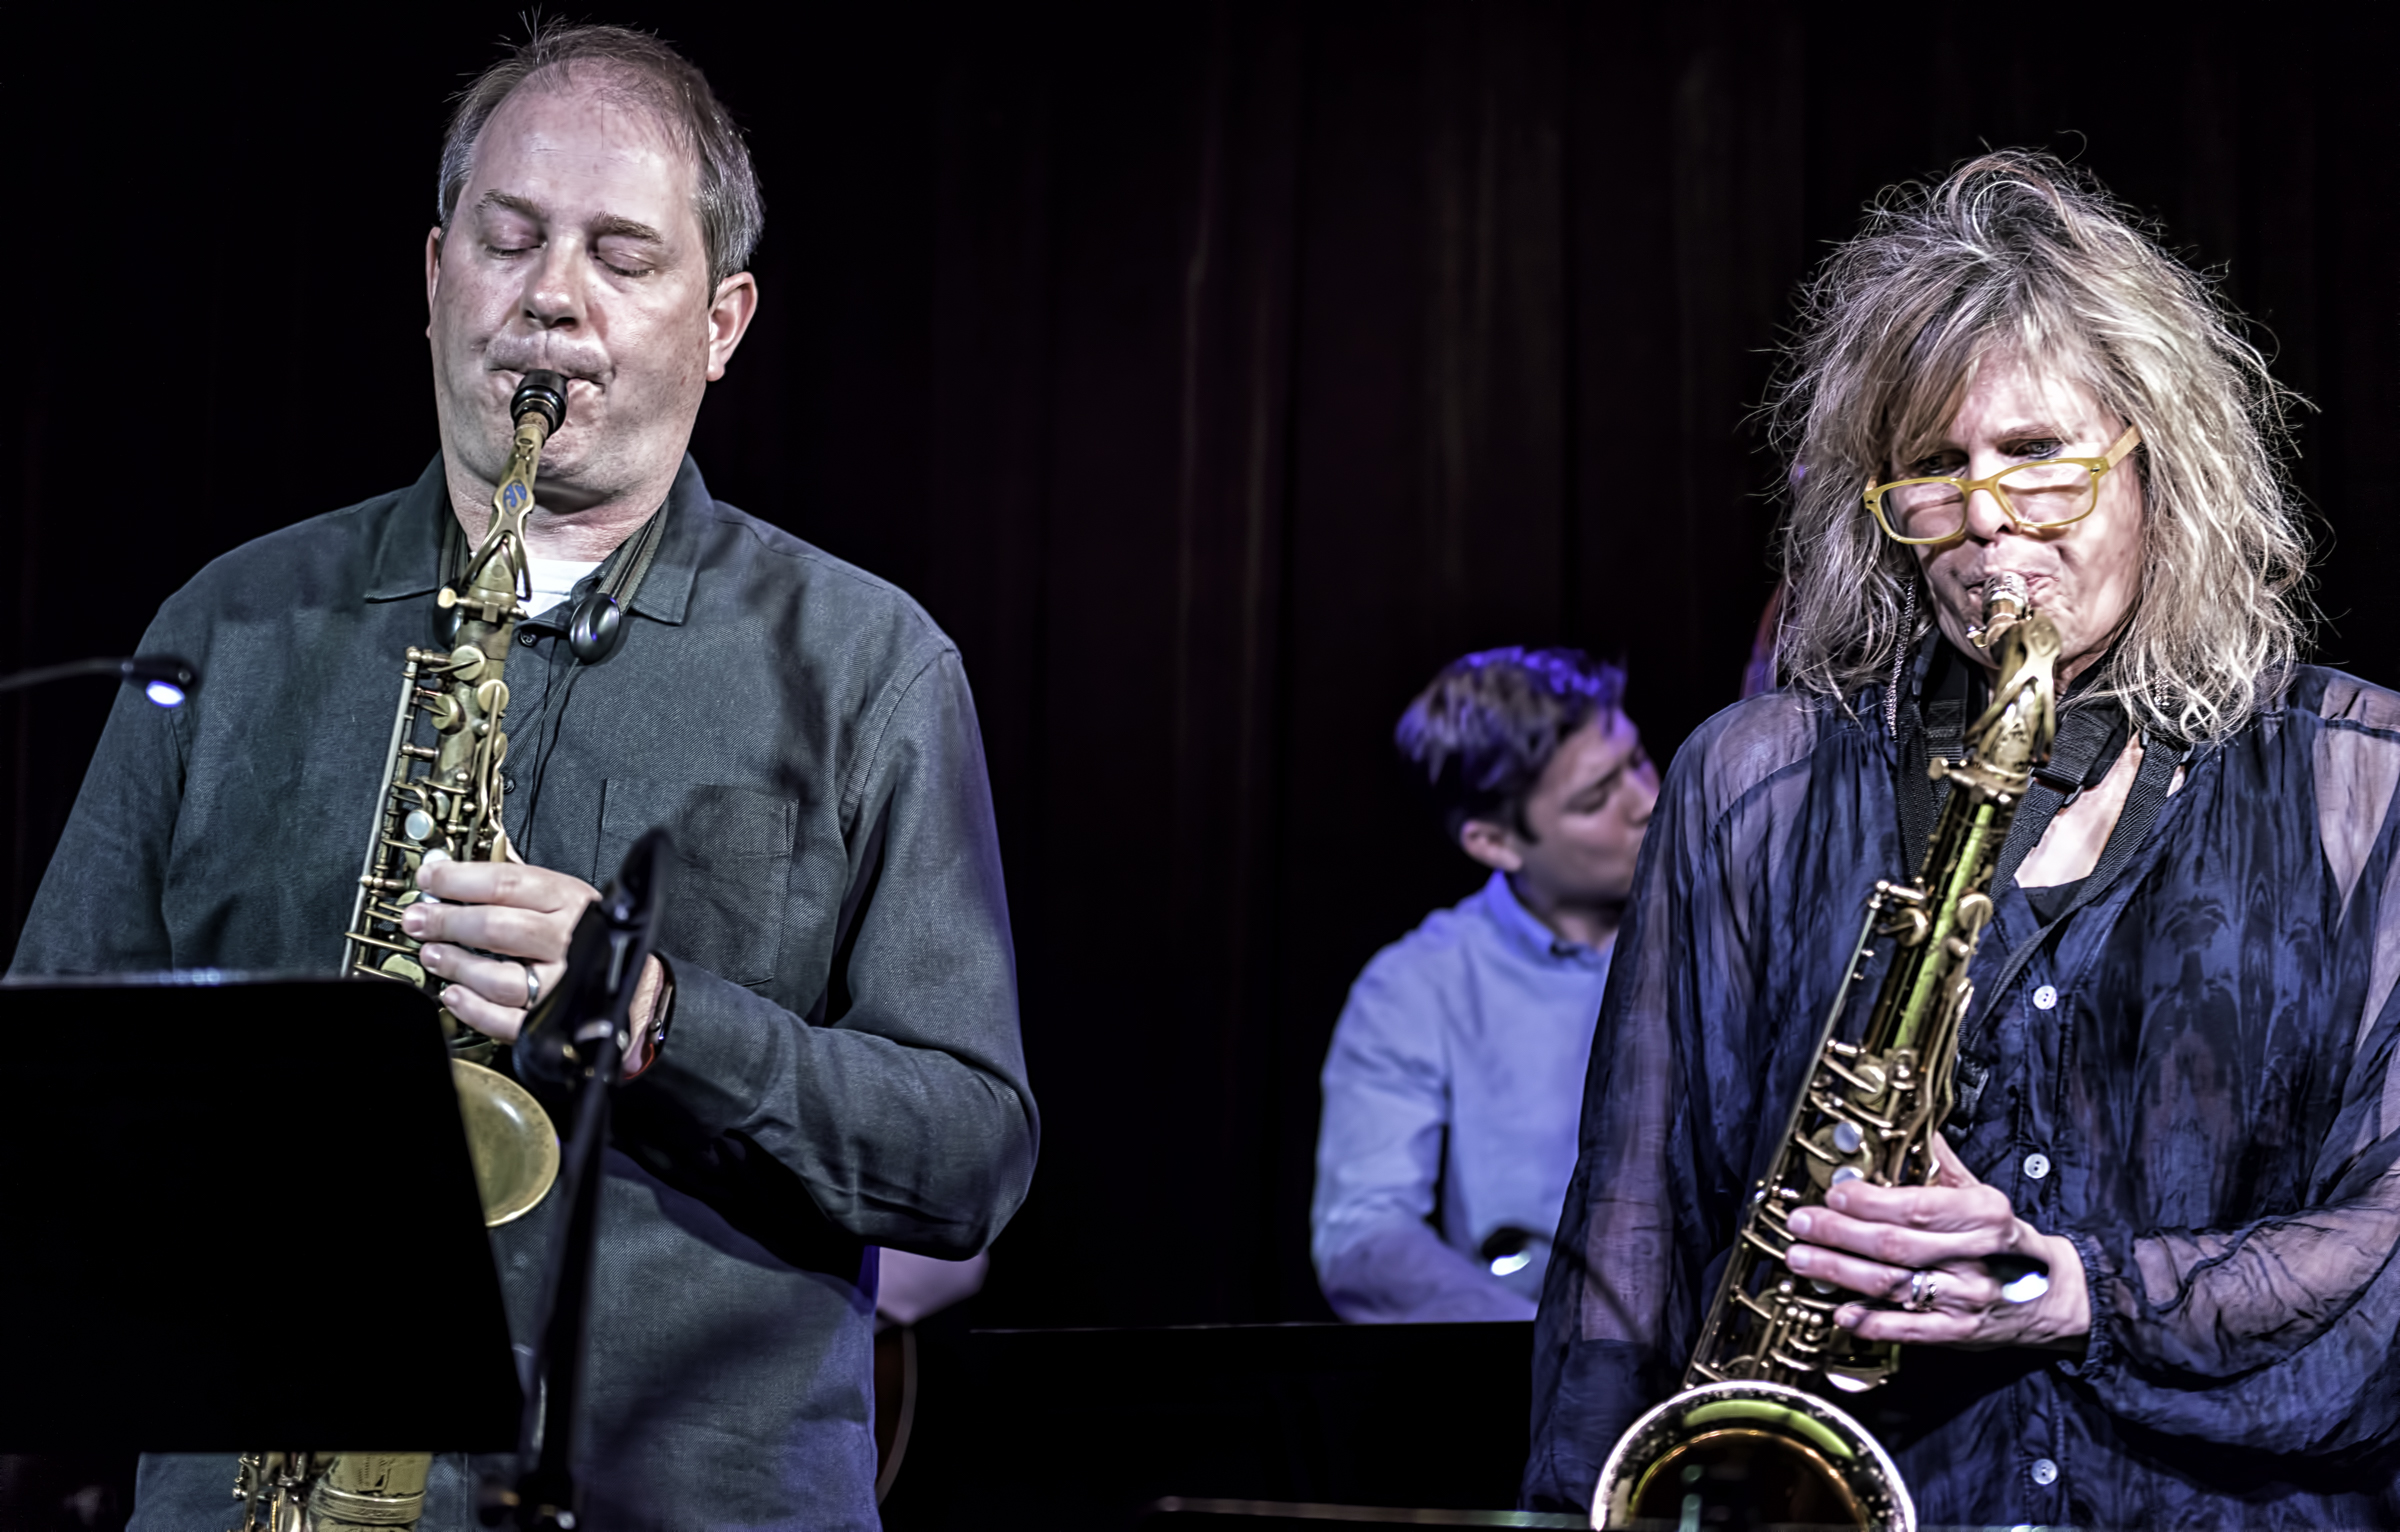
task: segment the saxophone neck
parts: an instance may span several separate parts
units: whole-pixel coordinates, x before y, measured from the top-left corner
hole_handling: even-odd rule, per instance
[[[566,382],[559,374],[538,369],[527,372],[512,398],[510,409],[514,427],[509,463],[493,493],[491,522],[459,582],[459,594],[468,604],[508,610],[527,592],[525,523],[535,504],[535,484],[545,443],[564,421]]]
[[[1987,583],[1983,621],[1969,636],[1993,658],[1996,672],[1989,705],[1967,732],[1971,760],[2022,792],[2034,767],[2047,759],[2056,724],[2056,674],[2062,640],[2052,620],[2033,606],[2024,576],[2003,572]]]

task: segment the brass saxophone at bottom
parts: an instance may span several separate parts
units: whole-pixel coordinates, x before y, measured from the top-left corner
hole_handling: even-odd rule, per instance
[[[510,461],[494,493],[492,523],[461,574],[439,591],[439,607],[459,620],[449,650],[409,647],[366,859],[345,939],[344,972],[439,990],[417,959],[421,944],[400,929],[404,908],[421,897],[414,880],[421,865],[438,860],[515,860],[501,813],[507,738],[502,726],[509,695],[503,673],[528,590],[525,532],[543,445],[564,422],[567,383],[557,372],[527,371],[508,406],[514,429]],[[373,1452],[255,1452],[241,1455],[233,1496],[247,1507],[243,1532],[386,1532],[414,1527],[421,1514],[432,1454]],[[520,1083],[485,1064],[497,1046],[463,1029],[444,1011],[442,1019],[453,1048],[452,1068],[487,1225],[504,1223],[537,1206],[557,1176],[560,1155],[555,1130],[538,1102]]]
[[[1820,1202],[1835,1182],[1858,1177],[1883,1186],[1930,1184],[1937,1169],[1931,1139],[1951,1111],[1959,1030],[1973,995],[1967,972],[1993,908],[1988,886],[2017,808],[2053,738],[2059,637],[2050,619],[2033,610],[2023,577],[2002,573],[1987,583],[1983,624],[1969,636],[1997,660],[1991,703],[1969,730],[1964,762],[1934,761],[1931,775],[1952,787],[1915,880],[1877,883],[1804,1088],[1793,1105],[1775,1159],[1754,1186],[1684,1381],[1685,1389],[1636,1421],[1606,1459],[1591,1502],[1593,1527],[1697,1526],[1711,1505],[1735,1504],[1756,1521],[1913,1532],[1917,1516],[1906,1486],[1884,1449],[1855,1418],[1804,1384],[1857,1393],[1886,1382],[1899,1367],[1899,1347],[1863,1341],[1834,1324],[1834,1312],[1856,1296],[1792,1273],[1782,1259],[1793,1243],[1788,1215]],[[1896,944],[1860,1042],[1837,1036],[1876,939]]]

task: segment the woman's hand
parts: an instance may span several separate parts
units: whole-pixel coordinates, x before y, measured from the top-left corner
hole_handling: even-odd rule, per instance
[[[1832,1187],[1822,1207],[1796,1209],[1788,1226],[1799,1239],[1785,1257],[1792,1272],[1860,1294],[1873,1302],[1846,1304],[1835,1321],[1866,1340],[1972,1347],[2028,1346],[2080,1350],[2089,1328],[2088,1292],[2080,1255],[2069,1239],[2043,1234],[2018,1217],[2006,1195],[1976,1180],[1937,1133],[1932,1143],[1939,1169],[1933,1186],[1891,1188],[1851,1180]],[[2011,1277],[2041,1265],[2048,1270],[2047,1291],[2026,1301],[2012,1303],[2001,1290]]]

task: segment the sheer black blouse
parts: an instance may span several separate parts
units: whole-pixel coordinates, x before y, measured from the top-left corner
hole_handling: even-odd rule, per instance
[[[1848,1402],[1895,1454],[1926,1523],[2335,1527],[2393,1524],[2400,1350],[2400,1078],[2393,1052],[2400,1021],[2400,874],[2393,796],[2400,774],[2400,698],[2332,670],[2302,668],[2274,706],[2225,744],[2196,753],[2136,855],[2060,921],[1966,1036],[1963,1070],[1981,1083],[1947,1130],[1962,1159],[2038,1228],[2072,1238],[2089,1272],[2092,1329],[2085,1355],[1914,1348],[1893,1385]],[[1588,1072],[1579,1155],[1538,1320],[1529,1505],[1582,1508],[1616,1435],[1677,1385],[1740,1200],[1790,1102],[1873,881],[1902,871],[1895,775],[1905,769],[1873,693],[1856,714],[1776,693],[1720,713],[1676,756],[1649,837]],[[2012,882],[1976,962],[1980,988],[2041,922]]]

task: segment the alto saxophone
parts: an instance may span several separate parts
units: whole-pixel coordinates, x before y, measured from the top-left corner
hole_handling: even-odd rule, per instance
[[[432,862],[516,860],[502,820],[508,690],[502,674],[529,589],[525,535],[542,448],[564,421],[566,385],[559,373],[528,371],[509,402],[514,431],[510,461],[494,493],[491,526],[458,578],[440,589],[439,606],[458,620],[449,650],[410,647],[359,889],[346,931],[343,971],[439,991],[419,960],[420,944],[399,925],[406,907],[424,897],[415,885],[419,868]],[[245,1532],[391,1532],[417,1524],[431,1464],[431,1453],[263,1452],[242,1454],[234,1496],[246,1506]],[[497,1047],[442,1012],[454,1077],[487,1226],[508,1222],[539,1204],[557,1175],[560,1153],[555,1130],[535,1098],[520,1083],[483,1063]]]
[[[1640,1418],[1606,1459],[1591,1502],[1593,1527],[1697,1525],[1707,1508],[1733,1503],[1762,1523],[1834,1524],[1886,1532],[1913,1532],[1917,1516],[1906,1486],[1884,1449],[1860,1423],[1809,1386],[1857,1394],[1887,1381],[1900,1365],[1897,1345],[1864,1341],[1834,1323],[1835,1312],[1855,1296],[1790,1271],[1783,1258],[1794,1242],[1787,1220],[1844,1179],[1891,1186],[1931,1184],[1937,1169],[1931,1139],[1951,1111],[1960,1027],[1973,995],[1967,973],[1993,909],[1989,886],[2012,820],[2054,733],[2058,632],[2032,605],[2022,576],[2001,573],[1987,583],[1983,624],[1969,636],[1996,659],[1992,701],[1970,729],[1963,762],[1933,761],[1930,774],[1952,787],[1915,880],[1877,882],[1804,1087],[1793,1104],[1773,1162],[1754,1185],[1680,1392]],[[1840,1041],[1839,1028],[1879,938],[1895,945],[1860,1042]],[[2044,1280],[2027,1273],[2023,1292]]]

